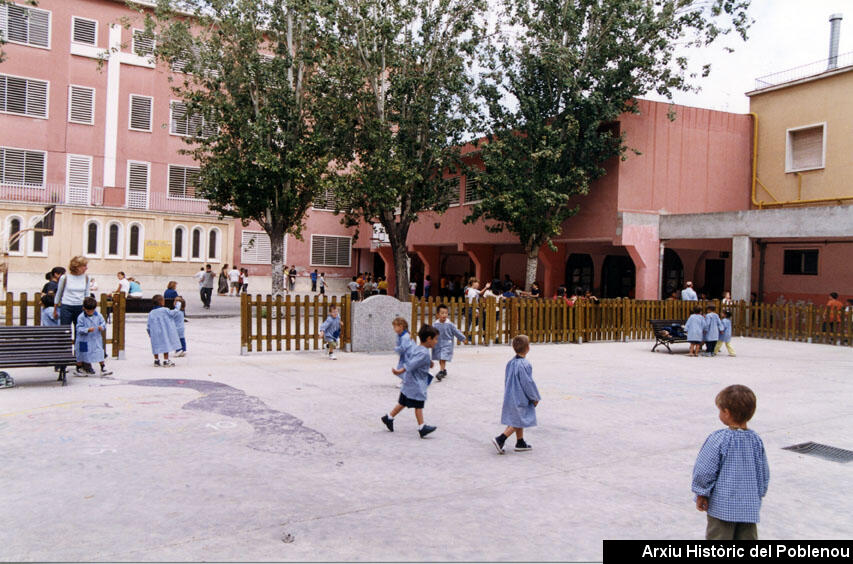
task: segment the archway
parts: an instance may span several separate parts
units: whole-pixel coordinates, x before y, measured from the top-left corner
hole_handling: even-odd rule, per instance
[[[585,290],[593,291],[594,279],[594,271],[593,260],[589,254],[580,254],[574,253],[569,256],[566,264],[565,279],[565,283],[569,293],[573,293],[579,286]]]
[[[633,262],[629,256],[619,255],[609,255],[605,257],[602,269],[602,282],[601,297],[606,298],[628,297],[632,294],[635,284],[635,280],[636,270]]]
[[[677,252],[669,248],[665,248],[664,253],[661,298],[666,299],[674,292],[683,288],[684,282],[684,268],[680,257]]]

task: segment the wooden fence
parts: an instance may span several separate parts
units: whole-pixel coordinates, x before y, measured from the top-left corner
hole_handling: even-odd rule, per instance
[[[459,298],[412,299],[410,326],[414,335],[420,326],[436,319],[438,306],[443,303],[448,306],[448,317],[466,336],[470,345],[507,344],[516,334],[527,334],[533,343],[578,343],[600,341],[652,340],[651,319],[687,320],[694,306],[715,305],[717,313],[723,309],[731,313],[734,336],[752,337],[853,346],[853,311],[830,310],[821,306],[808,306],[735,303],[724,305],[719,301],[688,302],[679,300],[647,301],[624,299],[602,300],[597,303],[581,301],[571,307],[562,300],[542,299],[489,299],[470,304]],[[243,295],[241,341],[244,352],[318,349],[322,347],[316,329],[327,314],[327,308],[335,299],[278,298]],[[351,303],[346,296],[341,303],[342,346],[351,342]]]
[[[101,294],[99,301],[99,310],[106,319],[108,308],[112,307],[111,321],[108,325],[108,330],[103,334],[104,350],[114,358],[124,358],[125,342],[125,305],[126,299],[124,294]],[[2,305],[4,325],[9,326],[15,325],[24,326],[39,326],[41,322],[42,305],[41,300],[41,293],[35,293],[31,300],[27,293],[22,293],[16,298],[11,292],[6,294],[6,298]]]
[[[241,299],[241,353],[266,351],[317,350],[323,348],[323,341],[319,334],[319,327],[328,315],[330,306],[334,305],[338,307],[341,324],[340,346],[343,351],[351,341],[351,301],[349,296],[339,297],[315,296],[311,299],[299,296],[268,296],[242,294]]]

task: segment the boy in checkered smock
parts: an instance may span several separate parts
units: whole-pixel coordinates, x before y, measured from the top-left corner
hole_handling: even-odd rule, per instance
[[[753,431],[747,429],[747,423],[754,414],[756,407],[756,396],[747,386],[733,385],[724,389],[716,396],[715,403],[719,410],[719,419],[727,428],[716,431],[707,438],[698,455],[693,471],[692,490],[696,495],[696,506],[699,511],[707,511],[706,540],[758,540],[757,528],[762,497],[767,493],[769,478],[769,468],[763,444],[759,436]]]

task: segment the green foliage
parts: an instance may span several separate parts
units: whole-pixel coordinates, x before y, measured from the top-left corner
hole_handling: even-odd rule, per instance
[[[465,221],[487,220],[492,231],[508,230],[517,235],[530,256],[560,232],[562,223],[578,211],[570,198],[588,193],[592,182],[604,175],[607,159],[625,155],[626,143],[618,128],[618,117],[625,112],[637,112],[636,98],[653,91],[671,98],[673,91],[695,90],[696,73],[689,73],[687,58],[676,56],[677,50],[704,46],[735,30],[743,39],[751,22],[747,14],[748,0],[522,0],[505,0],[503,18],[514,35],[488,46],[485,66],[487,70],[479,91],[488,110],[486,129],[490,132],[481,147],[485,170],[480,176],[484,198]]]

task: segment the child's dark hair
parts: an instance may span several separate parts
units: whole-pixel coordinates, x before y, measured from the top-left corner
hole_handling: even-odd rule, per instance
[[[433,338],[439,335],[439,331],[430,325],[426,324],[419,329],[418,334],[419,339],[421,343],[425,342],[429,338]]]
[[[743,385],[732,385],[725,388],[716,395],[715,402],[717,407],[722,410],[727,409],[736,423],[745,423],[751,419],[756,409],[756,397],[753,391],[749,388]]]
[[[84,310],[93,310],[97,308],[97,300],[91,296],[84,298],[82,306]]]
[[[159,306],[163,306],[165,302],[163,295],[159,294],[155,294],[157,295],[152,296],[152,303],[159,305]]]
[[[722,317],[726,318],[730,318],[731,316],[731,312],[726,310],[721,310],[720,315]]]
[[[339,307],[335,304],[331,304],[329,307],[329,311],[336,311],[338,308]]]
[[[437,312],[439,312],[442,310],[447,310],[449,309],[447,305],[443,303],[442,303],[437,306]]]
[[[702,307],[697,305],[692,308],[692,313],[694,314],[698,314],[702,313]]]
[[[408,331],[408,323],[406,319],[402,317],[397,317],[392,320],[392,325],[397,326],[402,326],[404,330]]]
[[[838,293],[836,292],[831,292],[830,295],[831,298],[836,299],[838,298]]]
[[[713,305],[707,305],[705,309],[709,312],[715,311],[715,306]]]
[[[525,352],[525,350],[529,348],[530,341],[528,336],[523,334],[519,334],[513,338],[512,343],[512,347],[514,351],[518,354]]]
[[[47,308],[49,307],[53,307],[55,303],[54,300],[54,296],[51,294],[45,294],[43,295],[42,295],[40,300],[43,307]]]

